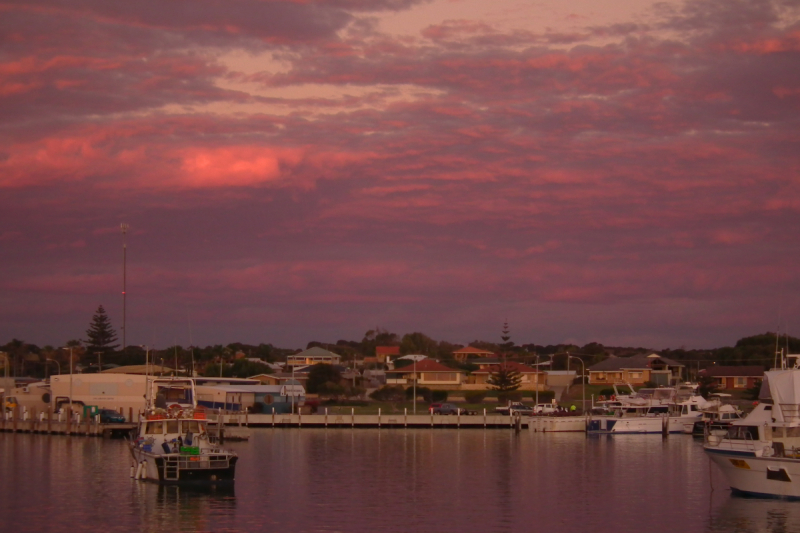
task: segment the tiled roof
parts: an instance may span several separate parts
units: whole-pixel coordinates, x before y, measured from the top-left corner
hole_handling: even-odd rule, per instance
[[[681,363],[655,354],[639,354],[628,357],[618,357],[613,355],[602,361],[588,368],[588,370],[593,372],[602,371],[613,371],[625,369],[650,369],[652,361],[660,361],[671,367],[686,366]]]
[[[471,346],[466,346],[466,347],[456,350],[452,353],[481,354],[493,354],[493,352],[476,348]]]
[[[412,364],[404,366],[398,369],[390,370],[385,371],[388,373],[401,374],[426,372],[454,372],[463,373],[464,371],[456,368],[452,368],[441,364],[431,359],[425,359],[416,363],[416,365]]]
[[[764,374],[764,368],[761,366],[720,366],[714,365],[714,366],[701,370],[700,373],[710,377],[756,377],[761,378]]]
[[[507,367],[520,373],[535,373],[538,371],[533,368],[514,361],[510,361],[505,363]],[[486,374],[496,372],[503,363],[496,363],[498,364],[486,365],[484,366],[499,367],[497,368],[483,368],[479,370],[471,372],[474,374]]]
[[[379,355],[383,354],[388,355],[400,355],[400,346],[376,346],[376,354]]]

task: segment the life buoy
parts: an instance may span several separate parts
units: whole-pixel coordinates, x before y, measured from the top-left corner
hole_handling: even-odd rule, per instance
[[[616,396],[615,395],[611,395],[611,400],[614,401],[616,400]]]
[[[181,409],[181,406],[179,404],[175,403],[176,404],[171,404],[169,407],[169,409],[173,410],[177,410]]]

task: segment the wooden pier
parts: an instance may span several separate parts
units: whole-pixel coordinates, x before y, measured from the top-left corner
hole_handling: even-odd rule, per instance
[[[100,423],[99,416],[89,417],[81,417],[79,412],[73,412],[73,416],[69,417],[67,413],[55,414],[50,410],[42,413],[20,413],[18,408],[13,411],[4,413],[0,420],[0,432],[25,433],[56,434],[82,436],[121,437],[130,432],[138,425],[134,422],[122,423]]]
[[[454,429],[517,429],[528,428],[528,421],[526,417],[482,413],[475,415],[445,415],[397,413],[381,413],[369,415],[358,415],[352,409],[350,413],[284,414],[257,414],[223,415],[224,426],[239,425],[250,427],[281,427],[312,428],[328,427],[335,428],[403,428]]]

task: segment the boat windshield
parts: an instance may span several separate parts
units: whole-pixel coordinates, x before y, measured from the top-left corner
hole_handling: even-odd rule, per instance
[[[728,430],[727,436],[729,439],[740,440],[759,440],[758,426],[731,426]]]

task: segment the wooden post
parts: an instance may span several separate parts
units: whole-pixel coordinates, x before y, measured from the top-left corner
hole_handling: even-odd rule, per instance
[[[48,406],[48,410],[47,417],[48,417],[47,424],[47,433],[50,434],[52,433],[52,406]]]
[[[18,428],[19,408],[18,404],[14,409],[13,412],[13,432],[16,433]]]
[[[133,421],[134,423],[133,415],[133,411],[132,407],[129,407],[129,414],[128,421],[132,423]]]

